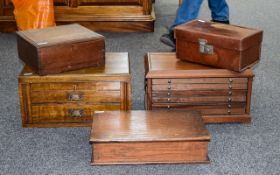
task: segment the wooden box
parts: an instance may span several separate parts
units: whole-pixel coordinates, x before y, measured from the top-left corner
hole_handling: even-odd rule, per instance
[[[250,68],[241,73],[236,72],[225,69],[219,69],[183,61],[177,59],[175,53],[148,53],[145,59],[146,83],[146,96],[145,100],[146,104],[146,109],[151,110],[161,109],[172,110],[197,110],[201,112],[203,118],[206,123],[239,122],[251,122],[250,109],[251,97],[253,76],[255,76]]]
[[[205,163],[209,162],[208,157],[208,143],[210,139],[210,135],[204,125],[200,114],[196,112],[160,111],[111,111],[94,115],[92,128],[91,132],[90,141],[93,150],[92,155],[92,165],[125,164],[140,164],[163,163]]]
[[[71,70],[75,70],[88,67],[96,66],[100,66],[104,65],[105,60],[105,44],[103,36],[91,31],[88,29],[77,24],[70,24],[72,25],[67,25],[47,28],[21,31],[17,32],[18,38],[17,36],[18,54],[20,59],[24,61],[26,65],[30,66],[34,71],[40,75],[44,75],[48,74],[59,73]]]
[[[90,126],[92,121],[92,115],[94,111],[113,110],[129,110],[131,107],[131,82],[128,54],[126,53],[106,53],[106,59],[105,66],[99,67],[94,67],[58,74],[44,76],[40,76],[32,71],[29,67],[25,66],[19,77],[19,93],[21,109],[22,121],[23,127],[55,127],[78,126]]]
[[[176,50],[177,58],[189,61],[203,64],[232,70],[240,72],[247,68],[252,66],[258,62],[260,58],[262,37],[263,32],[259,30],[253,29],[237,26],[225,24],[211,22],[207,22],[199,20],[195,20],[188,23],[175,27],[176,45]]]

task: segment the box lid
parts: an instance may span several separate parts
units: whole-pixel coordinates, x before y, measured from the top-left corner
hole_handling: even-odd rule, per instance
[[[200,113],[196,112],[168,111],[169,112],[163,111],[108,111],[101,113],[95,113],[93,117],[93,122],[90,139],[90,142],[134,142],[165,141],[210,141],[210,136],[206,128],[203,123]]]
[[[181,40],[185,40],[189,42],[193,42],[198,43],[201,39],[207,41],[207,44],[213,45],[216,47],[225,48],[229,49],[242,51],[254,45],[259,44],[262,42],[263,31],[255,29],[238,26],[212,22],[208,22],[201,20],[194,20],[187,23],[180,25],[175,28],[175,35],[177,39]]]
[[[72,43],[91,40],[97,40],[104,39],[104,37],[103,36],[88,29],[78,24],[70,24],[68,25],[64,25],[39,29],[35,29],[20,31],[17,32],[17,35],[23,38],[38,48],[45,47],[62,43],[67,43],[71,42]]]
[[[201,78],[214,77],[218,78],[243,77],[253,77],[254,75],[252,70],[248,69],[242,72],[235,72],[230,70],[217,68],[212,67],[180,60],[176,58],[176,53],[172,52],[151,52],[146,54],[145,59],[145,66],[146,78]]]

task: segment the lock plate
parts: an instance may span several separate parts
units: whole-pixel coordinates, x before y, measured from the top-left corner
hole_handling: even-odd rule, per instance
[[[208,41],[204,39],[199,39],[199,49],[200,53],[205,54],[209,54],[209,55],[213,54],[214,49],[213,45],[211,45],[207,44]]]

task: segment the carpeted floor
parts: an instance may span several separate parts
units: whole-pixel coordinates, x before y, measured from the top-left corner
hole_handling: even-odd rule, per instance
[[[15,34],[6,34],[0,33],[0,175],[15,174],[101,174],[107,175],[128,174],[151,174],[155,175],[164,174],[172,175],[187,174],[191,175],[204,174],[222,175],[226,174],[239,175],[263,175],[280,174],[280,99],[280,59],[279,9],[280,5],[280,0],[228,0],[231,13],[231,23],[251,27],[264,29],[264,37],[261,62],[254,70],[256,75],[254,81],[251,111],[253,119],[251,124],[229,124],[207,125],[212,137],[209,149],[210,164],[191,164],[167,165],[103,166],[90,166],[91,150],[89,143],[89,128],[23,129],[21,125],[19,103],[17,89],[17,76],[23,66],[17,57]],[[163,0],[157,0],[155,6],[157,18],[154,33],[102,33],[106,38],[106,51],[130,51],[133,82],[133,109],[143,109],[144,92],[143,87],[144,74],[143,57],[146,52],[153,51],[170,51],[170,48],[159,42],[159,37],[166,32],[166,26],[170,25],[173,20],[175,12],[178,6],[177,1]],[[202,6],[200,18],[210,20],[210,14],[206,1]]]

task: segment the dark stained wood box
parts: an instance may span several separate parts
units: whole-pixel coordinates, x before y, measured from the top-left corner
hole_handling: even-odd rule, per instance
[[[250,68],[241,73],[232,71],[225,69],[221,69],[205,66],[184,61],[177,59],[175,53],[148,53],[145,58],[146,86],[146,94],[145,99],[146,105],[146,109],[151,110],[196,110],[201,112],[205,123],[249,122],[251,121],[250,109],[251,101],[252,83],[254,74]]]
[[[126,53],[106,53],[106,61],[104,66],[87,68],[74,71],[65,72],[65,73],[40,76],[32,71],[29,67],[25,66],[18,78],[19,82],[19,93],[21,109],[21,114],[23,127],[55,127],[78,126],[91,126],[92,120],[92,116],[95,111],[114,110],[127,110],[131,109],[131,82],[128,54]]]
[[[203,123],[200,113],[196,112],[160,111],[107,111],[103,113],[98,113],[94,115],[92,128],[91,132],[90,141],[93,150],[92,155],[92,165],[125,164],[140,164],[163,163],[208,163],[208,144],[210,140],[210,136],[206,128]]]
[[[105,59],[105,44],[104,37],[78,24],[69,24],[71,25],[66,25],[46,28],[42,29],[36,29],[21,31],[17,32],[17,38],[18,54],[20,59],[27,65],[31,67],[34,71],[40,75],[52,74],[57,73],[89,67],[96,66],[100,66],[104,65]]]
[[[224,24],[211,22],[207,22],[200,20],[195,20],[176,27],[175,29],[176,43],[176,50],[177,58],[184,60],[198,63],[232,70],[240,72],[244,70],[249,67],[251,67],[259,61],[261,53],[261,45],[263,32],[260,30],[231,25]]]

